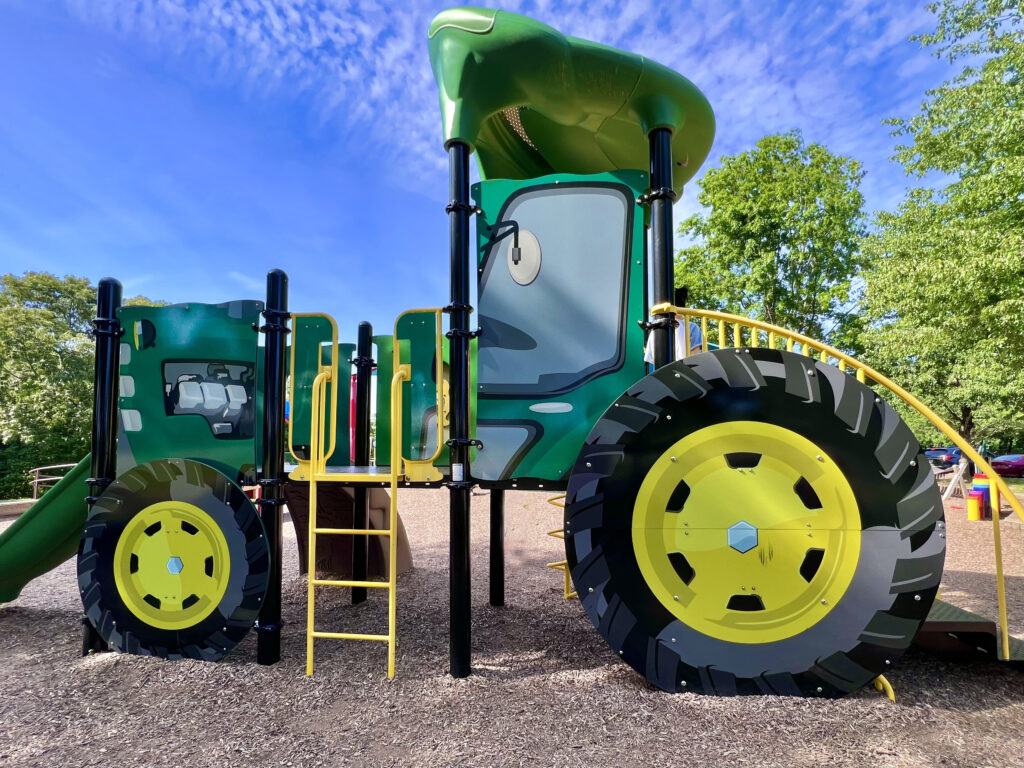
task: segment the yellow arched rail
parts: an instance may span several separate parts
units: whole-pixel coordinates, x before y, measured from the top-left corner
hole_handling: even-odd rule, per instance
[[[783,328],[746,317],[716,311],[681,307],[664,303],[652,307],[651,314],[656,315],[675,313],[683,317],[684,349],[691,350],[690,321],[698,324],[701,330],[701,351],[707,351],[709,326],[716,324],[719,347],[760,346],[794,351],[799,344],[799,352],[825,363],[837,365],[840,370],[852,373],[861,383],[876,384],[892,393],[920,413],[937,429],[947,437],[989,477],[992,484],[1000,492],[990,494],[992,510],[993,534],[996,569],[1001,659],[1009,659],[1009,634],[1007,624],[1007,609],[1003,571],[998,497],[1004,498],[1019,518],[1024,522],[1024,507],[1001,478],[975,449],[933,411],[911,394],[879,372],[839,350],[822,342]]]

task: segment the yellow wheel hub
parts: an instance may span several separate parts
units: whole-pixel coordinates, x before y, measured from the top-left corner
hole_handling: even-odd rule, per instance
[[[861,519],[853,492],[841,469],[815,444],[791,430],[763,422],[733,421],[702,428],[677,442],[656,460],[641,485],[633,511],[632,538],[639,567],[652,593],[684,624],[710,637],[737,643],[767,643],[794,636],[819,622],[842,597],[856,572],[861,546]]]
[[[121,598],[134,615],[154,627],[171,630],[183,629],[194,625],[207,617],[221,601],[227,588],[230,572],[230,557],[227,542],[218,524],[205,512],[195,505],[179,501],[165,501],[151,505],[135,515],[125,527],[115,548],[114,563],[115,582]]]

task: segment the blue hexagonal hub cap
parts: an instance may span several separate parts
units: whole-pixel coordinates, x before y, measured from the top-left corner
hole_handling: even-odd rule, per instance
[[[176,575],[181,573],[183,568],[183,564],[180,558],[175,556],[169,558],[166,566],[169,573]]]
[[[730,527],[727,531],[728,543],[730,547],[741,553],[745,553],[757,546],[758,540],[757,528],[746,521],[740,521]]]

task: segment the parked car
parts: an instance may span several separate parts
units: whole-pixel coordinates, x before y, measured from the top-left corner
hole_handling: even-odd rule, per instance
[[[996,457],[990,463],[993,469],[1000,475],[1006,477],[1024,477],[1024,454],[1009,454]]]
[[[933,466],[940,469],[944,469],[955,465],[959,462],[961,455],[961,450],[957,447],[948,447],[944,448],[932,448],[925,451],[925,456]]]

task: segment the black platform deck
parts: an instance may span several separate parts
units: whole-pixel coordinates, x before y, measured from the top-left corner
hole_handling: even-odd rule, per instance
[[[996,622],[940,600],[936,600],[926,620],[915,638],[915,644],[933,654],[952,661],[999,661]],[[1010,658],[1007,662],[1017,667],[1024,668],[1024,642],[1010,636]]]

